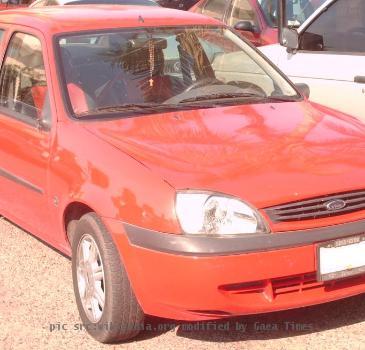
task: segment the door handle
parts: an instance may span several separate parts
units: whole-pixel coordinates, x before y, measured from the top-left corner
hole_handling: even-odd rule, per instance
[[[355,76],[354,81],[356,83],[365,84],[365,76]]]

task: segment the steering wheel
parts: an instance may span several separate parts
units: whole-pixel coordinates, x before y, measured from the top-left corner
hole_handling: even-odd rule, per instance
[[[184,92],[188,92],[194,89],[205,86],[206,85],[210,85],[223,84],[221,81],[215,78],[203,78],[205,79],[198,80],[184,90]]]

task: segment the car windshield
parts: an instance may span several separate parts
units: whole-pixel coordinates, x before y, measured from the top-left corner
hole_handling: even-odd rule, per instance
[[[294,27],[298,27],[318,8],[327,0],[286,0],[286,17],[288,20],[288,24]],[[258,2],[267,22],[270,27],[278,27],[278,0],[258,0]]]
[[[146,29],[139,28],[108,32],[63,36],[58,40],[65,88],[73,115],[77,117],[125,112],[130,113],[136,111],[150,113],[156,111],[189,108],[207,108],[216,106],[262,102],[295,100],[300,98],[296,90],[261,55],[228,29],[221,27],[201,27],[152,28]]]

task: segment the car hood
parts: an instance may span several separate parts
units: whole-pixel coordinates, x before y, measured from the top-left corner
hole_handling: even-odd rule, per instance
[[[355,119],[320,106],[313,107],[309,102],[283,103],[236,106],[158,114],[114,120],[91,122],[83,124],[90,132],[128,154],[152,170],[177,189],[204,189],[216,191],[240,197],[259,208],[311,197],[365,188],[365,127]]]

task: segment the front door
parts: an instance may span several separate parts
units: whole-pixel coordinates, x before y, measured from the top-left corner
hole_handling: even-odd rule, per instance
[[[285,48],[282,48],[278,62],[279,67],[295,82],[307,83],[311,90],[311,100],[333,108],[365,120],[365,0],[337,0],[329,8],[318,17],[301,33],[302,37],[300,48],[296,53],[288,53]]]
[[[41,41],[34,35],[17,32],[11,36],[1,70],[0,77],[0,212],[25,228],[39,235],[44,235],[48,216],[47,183],[47,172],[50,156],[50,132],[38,122],[48,114],[50,115],[47,83]]]

